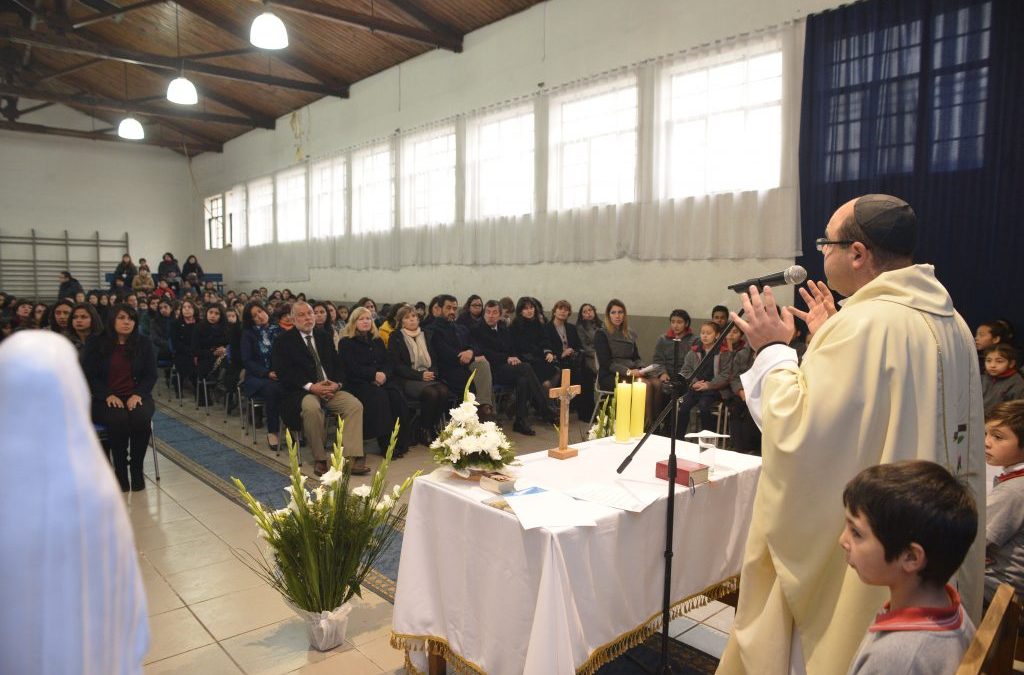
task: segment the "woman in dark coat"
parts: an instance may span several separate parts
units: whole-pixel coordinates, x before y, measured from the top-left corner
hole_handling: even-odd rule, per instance
[[[418,400],[420,404],[419,428],[415,431],[417,440],[427,445],[435,439],[438,433],[442,416],[449,399],[449,388],[438,378],[434,356],[429,346],[430,341],[420,327],[419,315],[413,307],[406,305],[399,310],[395,318],[398,329],[392,334],[388,344],[388,350],[393,362],[394,380],[407,398]]]
[[[568,321],[572,311],[571,304],[565,300],[558,300],[552,309],[552,320],[543,325],[547,341],[547,348],[556,356],[554,364],[560,370],[568,368],[571,372],[571,383],[581,385],[581,394],[572,400],[572,408],[581,420],[589,420],[594,404],[594,375],[585,368],[582,342],[575,325]]]
[[[198,379],[207,379],[208,390],[218,383],[226,361],[228,340],[227,325],[222,304],[213,304],[206,307],[203,320],[198,322],[192,337],[192,351],[196,359],[196,374]],[[200,389],[199,400],[199,406],[210,405],[209,401],[203,400],[203,393]]]
[[[115,475],[123,492],[144,490],[143,462],[150,440],[151,422],[155,408],[151,393],[157,379],[156,354],[149,339],[139,333],[136,311],[127,304],[118,304],[112,307],[106,334],[91,338],[82,353],[81,363],[92,394],[92,415],[94,422],[104,425],[107,430]]]
[[[193,350],[193,337],[197,324],[197,309],[195,304],[190,300],[181,301],[179,317],[174,324],[171,340],[173,352],[174,365],[179,375],[182,386],[187,382],[194,386],[196,382],[196,362]]]
[[[279,449],[280,409],[283,392],[279,383],[277,373],[272,370],[271,354],[273,342],[282,330],[277,324],[272,322],[261,302],[252,301],[245,306],[242,316],[242,329],[240,348],[240,362],[245,374],[242,384],[243,390],[248,397],[258,397],[264,401],[268,444],[275,453]]]
[[[95,307],[87,303],[77,303],[72,308],[68,328],[65,334],[73,344],[80,355],[88,341],[93,337],[103,333],[103,323]]]
[[[130,289],[134,277],[138,274],[138,270],[132,260],[131,256],[127,253],[122,256],[122,259],[115,269],[111,283],[111,290],[115,287],[117,278],[122,280],[124,287]]]
[[[457,317],[456,322],[471,330],[482,322],[483,308],[484,303],[480,295],[469,295],[466,301]]]
[[[376,438],[382,452],[388,447],[396,419],[402,423],[394,452],[395,457],[404,455],[409,446],[412,435],[410,411],[397,384],[393,380],[394,371],[392,362],[374,324],[370,310],[363,306],[353,309],[343,337],[339,343],[339,355],[345,374],[342,388],[357,397],[363,405],[364,438]]]
[[[188,279],[194,282],[203,282],[204,272],[195,255],[189,255],[181,271],[181,277],[184,279]],[[192,275],[196,275],[193,279]]]
[[[156,316],[150,319],[150,338],[157,352],[158,362],[169,363],[173,358],[171,343],[175,320],[174,314],[175,304],[174,300],[164,299],[158,302]]]
[[[520,355],[534,370],[544,389],[549,389],[555,382],[557,357],[549,347],[544,325],[540,321],[534,299],[522,296],[517,303],[515,317],[510,327],[516,350]]]
[[[178,262],[170,252],[166,252],[158,266],[158,279],[163,279],[167,278],[168,273],[173,272],[179,279],[181,276],[181,270],[178,264]]]

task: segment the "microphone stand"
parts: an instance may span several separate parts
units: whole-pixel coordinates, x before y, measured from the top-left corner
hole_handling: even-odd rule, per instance
[[[669,412],[674,411],[671,428],[670,451],[668,462],[668,488],[666,522],[666,538],[662,616],[662,629],[660,659],[657,672],[663,675],[671,675],[672,671],[668,661],[669,629],[672,599],[671,594],[674,525],[675,479],[677,467],[676,447],[680,404],[696,394],[690,387],[691,382],[707,379],[708,370],[713,374],[714,358],[727,334],[734,327],[734,322],[730,320],[694,371],[690,378],[674,377],[671,381],[676,384],[672,394],[672,399],[653,422],[643,437],[615,471],[620,474],[628,467],[639,450],[653,433],[663,422]],[[737,316],[742,316],[744,311],[740,310]]]

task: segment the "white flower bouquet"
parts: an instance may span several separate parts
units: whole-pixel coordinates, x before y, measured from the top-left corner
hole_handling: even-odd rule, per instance
[[[360,595],[361,583],[394,536],[407,511],[407,506],[398,501],[420,472],[390,489],[384,487],[398,432],[397,424],[384,460],[370,484],[349,488],[351,463],[343,457],[341,441],[343,423],[339,423],[330,468],[319,480],[319,485],[309,491],[299,469],[297,445],[286,431],[291,470],[291,484],[285,489],[291,499],[284,509],[270,510],[252,496],[239,479],[232,479],[255,519],[261,536],[271,548],[271,559],[241,551],[238,556],[255,572],[283,595],[293,608],[308,613],[335,613],[354,595]]]
[[[473,471],[497,471],[516,460],[512,444],[495,422],[481,422],[478,417],[475,395],[468,390],[473,378],[472,374],[465,388],[463,403],[450,411],[451,419],[430,446],[435,463],[450,466],[454,472],[463,477],[469,477]]]

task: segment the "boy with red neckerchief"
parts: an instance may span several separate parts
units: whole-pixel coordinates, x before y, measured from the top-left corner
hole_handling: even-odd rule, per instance
[[[863,471],[846,485],[843,495],[847,521],[839,541],[848,562],[865,584],[889,587],[891,597],[870,627],[850,667],[849,675],[904,674],[937,675],[954,674],[974,632],[974,626],[962,608],[957,590],[947,583],[961,565],[976,535],[977,509],[968,489],[939,464],[918,460],[873,466]]]
[[[986,550],[986,563],[984,601],[987,607],[999,584],[1006,583],[1014,587],[1016,593],[1024,593],[1024,449],[1021,442],[1024,437],[1024,399],[997,404],[986,416],[985,454],[988,465],[1003,467],[1003,472],[995,478],[995,485],[987,497]]]
[[[982,372],[983,409],[988,413],[994,406],[1000,403],[1024,398],[1024,380],[1017,368],[1017,352],[1010,344],[998,344],[986,351]]]

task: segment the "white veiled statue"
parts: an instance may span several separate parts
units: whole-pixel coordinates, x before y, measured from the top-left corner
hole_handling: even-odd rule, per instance
[[[17,333],[0,344],[0,539],[0,673],[22,673],[104,675],[138,673],[149,642],[146,602],[131,529],[121,492],[96,437],[90,418],[90,394],[72,346],[65,338],[49,331],[30,330]]]

